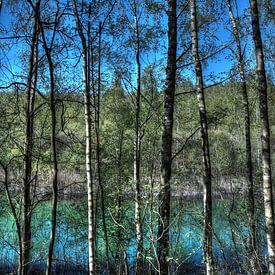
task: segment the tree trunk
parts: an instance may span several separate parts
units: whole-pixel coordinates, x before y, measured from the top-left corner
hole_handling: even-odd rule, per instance
[[[177,16],[176,12],[177,4],[177,0],[168,0],[168,58],[166,72],[166,85],[164,93],[164,112],[162,141],[161,164],[161,189],[159,195],[159,209],[158,230],[157,255],[159,264],[158,269],[159,274],[165,275],[169,274],[169,264],[168,260],[169,252],[169,235],[170,213],[170,197],[171,193],[170,186],[172,155],[172,138],[173,124],[174,102],[176,75],[176,65],[177,43]]]
[[[84,84],[85,88],[84,87],[85,93],[84,99],[85,109],[85,121],[86,143],[86,170],[88,197],[88,235],[89,257],[89,274],[95,274],[95,253],[94,238],[95,240],[94,233],[94,214],[93,197],[94,197],[93,193],[92,170],[92,159],[91,136],[91,108],[90,110],[91,103],[90,92],[88,86]],[[85,74],[83,72],[83,82],[86,83]],[[83,64],[83,71],[85,71],[84,67],[87,67]],[[83,63],[85,64],[85,60]]]
[[[117,191],[118,195],[116,197],[116,220],[118,225],[115,234],[116,243],[115,256],[115,260],[116,274],[121,274],[122,264],[122,259],[121,255],[125,245],[123,244],[122,243],[122,234],[121,225],[120,227],[122,220],[122,213],[123,191],[123,170],[122,161],[123,151],[124,135],[124,131],[122,130],[123,131],[119,131],[119,143],[118,147],[117,166]]]
[[[137,88],[135,110],[135,129],[134,152],[134,175],[133,179],[135,184],[135,211],[136,233],[137,250],[136,255],[136,274],[141,274],[143,269],[142,252],[143,254],[143,237],[142,233],[141,210],[141,201],[140,178],[140,169],[141,153],[140,149],[141,145],[141,138],[140,111],[141,89],[141,76],[140,53],[140,48],[139,29],[139,25],[137,13],[137,5],[135,1],[134,6],[135,33],[136,60],[137,70]]]
[[[248,202],[247,209],[248,215],[249,237],[249,241],[250,251],[252,263],[252,267],[255,271],[257,270],[256,263],[256,243],[255,220],[255,214],[254,191],[253,175],[252,152],[251,144],[250,123],[250,116],[249,103],[248,98],[244,64],[243,56],[240,38],[238,25],[236,17],[234,16],[232,7],[231,0],[227,0],[227,4],[229,11],[229,15],[231,20],[233,31],[234,36],[237,48],[237,54],[238,68],[240,76],[242,91],[243,102],[244,116],[245,130],[246,152],[246,174],[248,181]]]
[[[192,53],[193,57],[196,76],[196,85],[198,102],[199,106],[200,121],[201,131],[202,149],[204,172],[203,177],[204,211],[204,255],[206,266],[206,274],[213,274],[213,266],[212,243],[212,201],[211,178],[211,167],[209,147],[208,136],[207,114],[206,111],[204,94],[202,68],[201,63],[199,58],[198,41],[197,17],[196,4],[196,0],[191,0],[190,3],[191,23],[192,39]]]
[[[4,185],[8,202],[11,209],[13,219],[14,219],[16,227],[16,231],[18,240],[19,254],[18,268],[17,270],[19,275],[23,274],[22,273],[23,268],[22,265],[22,254],[23,256],[22,249],[22,242],[21,229],[19,216],[16,212],[16,208],[12,200],[12,199],[8,185],[8,167],[3,164],[0,159],[0,164],[2,167],[4,171]]]
[[[83,80],[84,92],[84,112],[86,140],[86,175],[88,198],[88,244],[89,256],[88,260],[89,266],[89,274],[95,274],[95,265],[96,267],[95,258],[95,239],[94,216],[94,204],[93,199],[94,195],[93,193],[92,170],[92,158],[91,135],[91,127],[92,123],[91,116],[91,105],[90,80],[89,64],[87,54],[87,50],[88,52],[85,36],[84,36],[81,23],[79,19],[78,12],[76,4],[76,0],[73,0],[73,5],[76,24],[77,29],[82,45]]]
[[[36,16],[40,31],[42,39],[43,48],[44,48],[49,68],[50,80],[50,101],[51,123],[51,134],[50,141],[51,139],[52,165],[52,200],[51,223],[51,231],[49,247],[48,251],[47,266],[46,275],[52,275],[52,262],[53,254],[56,232],[57,210],[58,188],[57,183],[58,185],[58,162],[57,158],[56,137],[56,111],[55,88],[54,67],[51,54],[52,46],[47,46],[47,40],[44,28],[44,25],[40,17],[40,10],[35,8],[31,0],[27,0],[30,5],[31,5],[34,12]],[[55,20],[54,28],[54,32],[55,32],[58,24]],[[40,0],[37,2],[38,8],[39,6]]]
[[[37,19],[34,14],[34,19],[32,39],[31,50],[29,62],[29,68],[27,84],[26,97],[25,117],[26,121],[25,130],[24,166],[23,187],[23,204],[22,235],[22,274],[28,274],[29,272],[30,255],[31,247],[31,222],[32,208],[30,192],[31,187],[32,167],[33,136],[34,118],[33,116],[35,97],[36,82],[35,71],[37,71],[37,64],[33,64],[37,62],[38,36],[38,28]],[[36,12],[40,12],[39,11],[40,2],[38,1],[35,6]]]
[[[269,274],[275,274],[275,229],[274,216],[273,195],[272,190],[271,167],[270,135],[268,112],[267,85],[265,70],[264,59],[261,35],[259,18],[257,0],[250,0],[250,7],[251,11],[252,23],[253,38],[255,45],[255,52],[257,64],[258,88],[260,108],[260,114],[262,130],[261,136],[262,152],[262,162],[263,184],[264,199],[265,213],[265,218],[267,230],[267,241],[269,261]]]
[[[51,144],[51,150],[52,154],[51,158],[52,164],[52,200],[51,223],[51,231],[49,247],[48,251],[47,266],[46,275],[52,275],[52,262],[54,246],[56,233],[57,211],[58,189],[58,162],[57,158],[56,137],[56,111],[55,88],[54,67],[51,54],[52,54],[52,45],[48,46],[43,22],[41,21],[40,14],[40,0],[37,1],[36,8],[33,4],[31,0],[27,0],[31,6],[34,12],[37,19],[38,24],[42,39],[43,48],[44,48],[49,68],[50,80],[50,101],[51,123],[51,138],[50,136]],[[58,25],[57,18],[57,12],[56,14],[53,33],[55,33]]]
[[[97,166],[98,182],[100,190],[100,193],[101,197],[100,197],[102,217],[103,231],[105,244],[106,264],[106,268],[107,274],[110,274],[109,253],[109,247],[108,236],[106,219],[105,204],[104,190],[103,185],[101,171],[101,158],[100,151],[101,147],[100,140],[100,114],[101,92],[101,50],[102,28],[102,24],[100,21],[99,26],[99,35],[98,56],[98,86],[97,101],[97,105],[95,108],[97,107],[96,112],[96,123],[95,127],[96,137],[96,154]]]
[[[56,234],[57,212],[58,188],[58,162],[57,158],[56,137],[56,110],[55,89],[54,68],[51,56],[51,53],[48,47],[44,44],[46,48],[46,53],[48,61],[50,74],[50,101],[51,123],[51,144],[53,173],[52,178],[52,200],[51,223],[51,232],[49,248],[48,253],[47,266],[47,270],[46,275],[52,275],[52,262],[55,240]],[[47,41],[44,38],[43,41]]]

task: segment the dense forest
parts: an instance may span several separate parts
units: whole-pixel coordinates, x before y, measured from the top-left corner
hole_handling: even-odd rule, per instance
[[[161,274],[275,274],[275,205],[274,192],[275,134],[274,23],[275,18],[274,1],[270,0],[85,0],[0,0],[0,267],[0,274],[126,274]]]

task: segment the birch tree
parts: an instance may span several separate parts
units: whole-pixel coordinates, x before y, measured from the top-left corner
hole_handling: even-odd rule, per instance
[[[166,72],[166,80],[164,94],[164,106],[163,129],[162,137],[161,160],[161,184],[159,196],[159,209],[158,230],[157,251],[158,273],[164,275],[169,274],[169,236],[170,214],[170,205],[171,189],[170,182],[171,176],[172,154],[173,123],[175,89],[176,77],[177,41],[177,0],[168,0],[168,52]]]
[[[246,175],[248,182],[248,188],[247,186],[248,194],[248,202],[247,209],[248,215],[249,237],[250,252],[252,257],[251,259],[252,263],[252,267],[255,271],[256,267],[255,259],[256,245],[255,218],[254,192],[253,173],[252,155],[251,140],[250,110],[247,89],[247,84],[245,74],[244,54],[241,43],[239,25],[239,18],[234,15],[233,11],[232,2],[231,0],[227,0],[227,5],[228,9],[234,37],[237,49],[234,53],[236,57],[238,64],[238,72],[240,77],[242,93],[245,130],[246,164]],[[237,5],[235,8],[237,9]]]
[[[264,200],[265,216],[265,220],[267,229],[266,233],[267,239],[267,246],[269,259],[268,268],[270,274],[275,274],[275,234],[274,211],[272,187],[271,168],[270,134],[269,120],[268,115],[267,83],[266,77],[264,57],[261,33],[259,18],[258,4],[257,0],[250,0],[250,8],[252,23],[253,38],[255,46],[255,52],[257,67],[257,76],[259,100],[260,118],[262,130],[261,131],[262,160],[262,172]]]
[[[89,274],[95,274],[95,239],[94,216],[94,197],[92,177],[92,140],[91,132],[92,120],[91,109],[90,72],[90,62],[88,42],[84,34],[83,30],[83,26],[81,22],[79,17],[77,5],[76,0],[73,0],[73,4],[74,14],[76,25],[77,31],[81,41],[82,51],[82,64],[83,78],[84,100],[84,107],[85,131],[86,153],[86,177],[88,197],[88,234],[89,266]],[[88,32],[88,37],[90,34]]]
[[[211,165],[209,148],[208,131],[207,115],[205,103],[204,90],[204,86],[202,68],[199,55],[198,33],[197,12],[197,7],[196,0],[191,0],[190,3],[191,25],[192,39],[192,52],[195,70],[196,78],[196,84],[197,96],[199,108],[201,135],[202,152],[203,168],[204,169],[203,176],[203,192],[204,214],[204,255],[206,266],[206,274],[213,274],[213,266],[212,243],[212,190]]]
[[[141,152],[141,124],[140,119],[141,97],[141,75],[140,52],[140,39],[139,22],[139,18],[137,11],[137,6],[138,4],[135,0],[132,5],[134,17],[135,26],[134,24],[135,40],[135,53],[137,72],[136,86],[135,109],[135,127],[134,150],[134,175],[133,179],[135,184],[135,211],[136,233],[137,246],[136,265],[136,274],[140,274],[142,271],[142,264],[143,242],[142,228],[141,213],[141,197],[140,174]]]
[[[9,187],[9,173],[8,171],[11,160],[10,160],[8,164],[4,164],[4,163],[1,159],[0,161],[0,165],[4,172],[4,179],[0,182],[4,184],[6,195],[10,209],[11,209],[12,216],[15,223],[16,230],[18,241],[19,257],[17,270],[19,275],[21,275],[23,267],[22,266],[22,254],[23,256],[22,249],[22,235],[20,221],[20,217],[16,210],[16,204],[13,202],[10,188]]]
[[[31,193],[32,171],[32,164],[34,125],[34,109],[36,89],[37,77],[38,48],[38,24],[37,20],[36,13],[39,14],[40,5],[40,1],[37,1],[35,7],[35,14],[33,11],[33,29],[29,62],[29,69],[27,81],[26,93],[25,116],[25,136],[24,161],[23,192],[23,196],[22,239],[22,274],[29,274],[29,270],[31,246],[31,224],[32,210]]]
[[[102,176],[101,159],[101,140],[100,136],[101,112],[101,61],[102,53],[101,55],[102,49],[102,22],[99,22],[98,33],[98,83],[97,94],[96,98],[97,98],[95,106],[95,123],[96,145],[96,152],[97,172],[98,182],[100,190],[100,204],[102,215],[103,232],[105,244],[106,264],[106,270],[108,274],[110,273],[109,254],[109,245],[107,227],[106,218],[104,189]],[[91,28],[89,26],[88,30]]]
[[[52,173],[52,199],[51,222],[51,232],[48,253],[46,274],[48,275],[52,274],[52,267],[54,247],[56,235],[57,214],[58,192],[58,170],[57,147],[56,137],[57,133],[56,102],[56,89],[54,69],[54,65],[52,56],[52,52],[55,38],[57,30],[62,13],[60,13],[59,4],[60,3],[56,2],[56,9],[53,24],[52,36],[49,43],[47,37],[44,22],[41,16],[40,10],[36,9],[35,5],[33,4],[32,0],[27,0],[31,6],[36,16],[42,40],[42,45],[44,49],[49,70],[50,82],[50,102],[49,102],[51,117],[51,132],[50,136],[51,144],[51,151]],[[42,2],[40,0],[39,0],[36,3]]]

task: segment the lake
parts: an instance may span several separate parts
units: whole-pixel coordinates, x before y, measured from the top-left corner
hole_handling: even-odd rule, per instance
[[[215,199],[213,206],[213,227],[214,231],[213,242],[213,253],[218,269],[226,271],[231,268],[235,273],[243,273],[249,265],[247,217],[245,211],[245,203],[243,198],[234,198],[234,204],[230,198],[224,199]],[[170,227],[170,250],[171,274],[199,274],[203,268],[202,200],[182,200],[174,198],[172,204],[172,219]],[[54,252],[56,274],[86,274],[88,254],[87,237],[87,214],[86,198],[71,200],[63,200],[59,202],[56,242]],[[134,205],[133,200],[125,199],[122,209],[109,206],[114,203],[110,201],[106,208],[108,232],[110,247],[109,260],[114,267],[116,258],[124,266],[126,257],[130,271],[133,270],[135,262],[135,236]],[[36,274],[41,274],[45,268],[51,227],[50,218],[51,201],[42,201],[34,209],[32,223],[32,270],[39,270]],[[12,216],[7,207],[2,207],[0,214],[0,247],[1,275],[16,269],[18,257],[17,244],[17,237]],[[144,254],[146,265],[150,266],[152,270],[155,262],[154,244],[156,243],[157,205],[148,203],[143,208]],[[265,230],[262,203],[257,202],[257,229],[258,253],[262,263],[265,262],[266,253]],[[97,255],[100,273],[103,275],[106,261],[100,208],[97,212],[98,219],[96,223],[97,239]],[[120,213],[121,220],[117,220]]]

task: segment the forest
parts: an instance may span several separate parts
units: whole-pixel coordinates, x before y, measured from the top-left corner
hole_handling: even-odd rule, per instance
[[[275,274],[275,215],[274,211],[275,131],[275,99],[274,42],[275,6],[273,0],[0,0],[0,274],[76,274],[137,275],[208,274]]]

